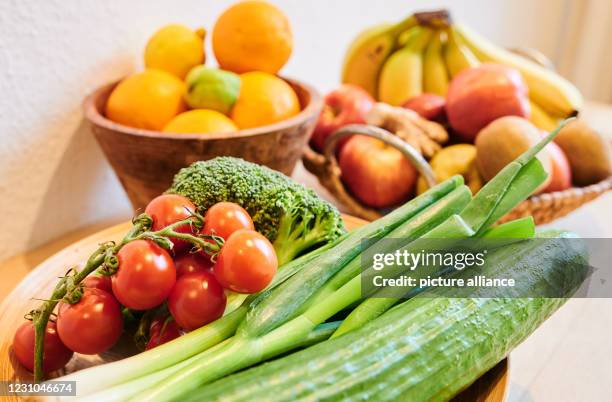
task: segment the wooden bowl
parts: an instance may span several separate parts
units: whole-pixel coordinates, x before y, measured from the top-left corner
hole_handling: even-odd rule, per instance
[[[98,142],[125,190],[135,210],[143,209],[151,199],[167,190],[171,184],[173,176],[181,169],[196,161],[211,159],[217,156],[233,156],[264,165],[290,175],[311,135],[322,107],[322,99],[319,93],[311,86],[294,80],[286,79],[295,91],[301,104],[301,112],[294,117],[272,125],[242,130],[235,133],[197,134],[173,134],[134,128],[113,122],[103,115],[106,102],[117,82],[103,86],[88,96],[83,103],[84,113]]]
[[[2,324],[0,328],[0,381],[32,381],[32,375],[17,362],[12,350],[12,339],[16,328],[23,322],[25,313],[38,306],[39,302],[31,298],[48,298],[57,281],[57,277],[65,273],[68,267],[81,266],[91,253],[97,249],[100,243],[112,240],[119,241],[131,227],[131,222],[126,222],[96,233],[77,242],[60,251],[43,262],[25,277],[15,289],[8,295],[0,306],[0,317]],[[464,391],[453,399],[453,402],[473,401],[488,402],[500,402],[504,400],[508,377],[508,359],[504,359]],[[64,369],[53,374],[60,376],[85,368],[120,359],[134,352],[128,340],[123,339],[119,344],[103,354],[90,356],[76,354]],[[352,230],[368,222],[349,215],[342,215],[348,229]],[[11,401],[19,401],[16,396],[8,396],[2,400]]]

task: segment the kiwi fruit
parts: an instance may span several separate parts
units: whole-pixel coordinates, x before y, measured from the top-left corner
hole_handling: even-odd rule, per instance
[[[554,140],[562,149],[566,155],[569,161],[572,173],[574,184],[581,186],[593,184],[605,179],[612,174],[612,144],[592,128],[581,119],[576,119],[562,128]]]
[[[539,142],[542,138],[540,131],[532,123],[525,119],[517,116],[505,116],[495,120],[481,130],[478,134],[475,141],[477,156],[476,160],[478,169],[483,178],[488,181],[492,178],[505,166],[527,150]],[[544,168],[549,174],[549,179],[538,188],[542,189],[547,186],[550,179],[550,173],[552,170],[552,163],[549,156],[546,152],[540,152],[537,156],[540,160]]]

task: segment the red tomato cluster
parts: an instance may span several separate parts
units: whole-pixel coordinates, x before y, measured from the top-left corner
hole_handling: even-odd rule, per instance
[[[202,234],[217,236],[225,240],[214,261],[204,252],[190,253],[192,246],[186,239],[170,238],[174,246],[171,253],[149,240],[134,240],[123,246],[117,254],[118,268],[112,276],[91,276],[85,279],[82,297],[75,303],[60,302],[56,322],[49,322],[45,339],[43,365],[45,373],[64,367],[75,352],[83,354],[99,354],[111,348],[119,339],[123,330],[122,307],[139,311],[155,309],[166,302],[170,316],[154,318],[150,326],[147,350],[181,336],[182,332],[196,329],[221,317],[226,307],[226,290],[244,293],[255,293],[264,289],[273,280],[278,264],[275,252],[267,238],[255,231],[252,219],[242,207],[234,203],[222,202],[211,206],[205,216]],[[190,217],[196,210],[195,205],[185,197],[174,195],[161,195],[150,202],[145,211],[152,219],[152,230],[157,231]],[[18,361],[30,371],[34,367],[34,325],[27,321],[16,331],[13,346]],[[195,226],[186,224],[173,229],[175,232],[196,235]]]

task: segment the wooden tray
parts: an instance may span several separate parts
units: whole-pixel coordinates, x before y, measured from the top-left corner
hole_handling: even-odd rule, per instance
[[[8,295],[0,307],[0,380],[14,381],[19,380],[31,380],[33,375],[21,367],[13,355],[11,345],[15,329],[22,323],[24,314],[37,306],[39,302],[30,299],[48,297],[56,283],[57,277],[65,273],[68,267],[81,265],[96,248],[100,243],[111,240],[119,241],[132,225],[129,221],[98,232],[63,249],[43,262],[21,281],[19,285]],[[453,400],[457,402],[461,401],[502,402],[504,398],[508,375],[508,364],[506,358],[479,379],[474,384]],[[100,356],[92,356],[76,355],[64,370],[54,373],[59,376],[81,369],[106,362],[117,360],[129,353],[129,342],[120,342],[118,346]],[[362,226],[366,221],[352,216],[344,215],[345,224],[349,230]],[[11,401],[18,401],[17,397],[3,397],[2,400]]]

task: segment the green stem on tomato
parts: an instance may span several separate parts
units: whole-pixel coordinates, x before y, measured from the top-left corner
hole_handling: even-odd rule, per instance
[[[62,278],[54,290],[49,300],[45,301],[34,315],[35,339],[34,376],[35,381],[42,381],[44,377],[43,367],[44,341],[47,323],[55,307],[58,303],[67,293],[66,278]],[[102,244],[90,257],[82,270],[75,273],[73,280],[73,284],[78,284],[99,267],[104,262],[109,246],[108,244]],[[144,222],[137,222],[119,244],[113,246],[112,248],[115,253],[125,244],[133,239],[144,227]]]
[[[168,249],[172,247],[172,238],[187,241],[195,245],[200,249],[211,255],[220,251],[224,241],[221,237],[214,235],[196,235],[189,233],[177,232],[176,229],[185,225],[193,223],[193,216],[181,221],[176,222],[154,232],[144,232],[137,236],[134,240],[139,239],[143,239],[161,243],[160,246]]]
[[[110,256],[115,256],[123,246],[131,241],[139,239],[161,240],[171,238],[180,238],[192,242],[204,250],[218,251],[219,247],[217,238],[214,245],[206,240],[211,236],[201,237],[174,231],[175,229],[186,224],[197,224],[201,218],[197,216],[191,216],[183,220],[170,225],[158,231],[153,232],[147,231],[150,227],[151,220],[147,215],[143,214],[134,219],[134,224],[119,244],[107,243],[103,244],[90,256],[82,270],[75,272],[68,284],[68,276],[60,279],[49,299],[44,302],[36,311],[33,316],[35,331],[34,381],[42,381],[44,377],[43,367],[44,341],[47,324],[57,304],[89,275],[95,271],[107,261]]]

